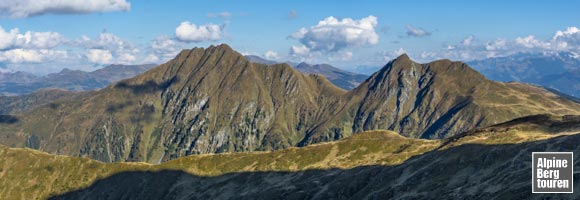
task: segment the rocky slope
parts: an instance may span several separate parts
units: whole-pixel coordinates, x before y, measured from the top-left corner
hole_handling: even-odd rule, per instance
[[[420,138],[444,138],[472,129],[510,120],[517,117],[535,114],[580,114],[580,105],[540,88],[518,83],[497,83],[486,79],[463,63],[444,60],[423,64],[414,63],[405,55],[392,61],[352,91],[341,90],[320,75],[303,75],[286,64],[267,65],[250,62],[226,45],[183,51],[174,59],[143,74],[120,82],[88,95],[40,107],[24,114],[12,116],[13,120],[0,126],[0,142],[12,147],[28,147],[51,153],[78,156],[85,156],[105,162],[122,161],[143,161],[155,163],[193,154],[273,150],[337,140],[365,130],[393,130],[405,136]]]
[[[255,199],[359,199],[370,198],[409,199],[422,198],[487,199],[493,198],[542,199],[547,195],[532,194],[530,181],[531,151],[574,151],[578,160],[580,136],[580,127],[572,128],[569,124],[580,124],[580,116],[533,116],[498,125],[504,129],[483,128],[474,133],[447,140],[427,140],[406,138],[390,131],[372,131],[362,133],[334,142],[270,152],[241,153],[188,156],[157,165],[142,163],[104,163],[84,158],[51,155],[33,150],[0,147],[0,199],[41,199],[49,197],[53,199],[228,199],[234,198]],[[562,194],[551,198],[578,198],[579,190],[576,184],[574,194]],[[540,132],[547,127],[568,130],[565,132]],[[527,124],[536,124],[533,132],[522,130]],[[537,123],[539,118],[549,118],[549,123]],[[580,178],[576,172],[574,182],[579,184]],[[575,172],[580,170],[580,164],[575,162]]]
[[[134,78],[117,83],[88,96],[60,103],[52,107],[46,106],[19,117],[19,122],[9,126],[1,127],[4,143],[39,144],[31,147],[49,152],[80,156],[86,155],[102,161],[143,161],[156,162],[192,154],[279,149],[293,146],[304,137],[307,128],[322,120],[325,116],[323,112],[334,110],[333,103],[344,91],[337,88],[323,77],[315,75],[304,75],[285,64],[268,66],[249,62],[241,55],[226,45],[205,49],[199,48],[183,51],[173,60]]]
[[[539,87],[518,83],[505,83],[490,81],[464,63],[441,60],[423,64],[416,63],[409,59],[407,55],[403,55],[387,64],[358,87],[344,95],[346,101],[339,114],[335,115],[328,123],[318,127],[314,134],[302,144],[306,144],[329,140],[337,134],[341,135],[366,130],[392,130],[409,137],[426,138],[443,138],[478,127],[488,126],[523,116],[546,113],[557,114],[577,114],[579,110],[578,103],[557,95]],[[347,127],[341,129],[335,127]],[[330,130],[334,130],[334,135]]]

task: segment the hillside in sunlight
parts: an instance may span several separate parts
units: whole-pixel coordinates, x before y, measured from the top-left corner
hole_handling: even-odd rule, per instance
[[[54,199],[76,199],[123,198],[124,194],[132,193],[130,199],[149,198],[163,199],[168,197],[207,198],[230,198],[234,196],[248,198],[309,198],[320,199],[335,198],[392,197],[425,198],[428,190],[430,195],[436,194],[449,198],[529,198],[529,176],[531,151],[579,151],[580,134],[580,116],[537,116],[518,119],[514,121],[469,132],[459,137],[445,140],[430,140],[406,138],[389,131],[371,131],[362,133],[333,142],[269,152],[233,153],[187,156],[157,165],[142,163],[104,163],[85,158],[52,155],[29,149],[0,147],[0,198],[5,199],[21,198],[26,199],[44,198],[57,195]],[[545,131],[547,128],[555,128],[562,131]],[[536,120],[543,117],[543,123]]]

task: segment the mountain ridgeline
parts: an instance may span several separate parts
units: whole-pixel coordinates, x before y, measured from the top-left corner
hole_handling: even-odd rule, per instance
[[[328,64],[319,64],[311,65],[302,61],[301,63],[285,62],[295,69],[303,73],[308,74],[317,74],[325,76],[330,82],[339,87],[346,90],[351,90],[358,86],[362,82],[368,78],[368,75],[359,74],[343,70]],[[249,61],[255,63],[267,64],[268,65],[278,64],[279,62],[274,61],[265,59],[258,56],[250,55],[246,55],[245,58]]]
[[[321,64],[311,65],[303,62],[296,65],[294,68],[303,73],[310,74],[320,74],[326,77],[330,81],[337,86],[344,89],[349,90],[356,88],[359,84],[369,77],[366,75],[358,74],[342,70],[333,66],[326,64]]]
[[[351,91],[341,90],[321,75],[304,75],[286,64],[267,65],[249,62],[246,58],[226,45],[221,45],[182,51],[172,60],[133,78],[127,79],[90,94],[55,102],[23,114],[10,116],[16,120],[0,125],[0,142],[11,147],[28,147],[51,153],[88,157],[106,162],[121,161],[141,161],[156,163],[193,154],[284,149],[290,147],[337,140],[365,130],[392,130],[402,135],[417,138],[445,138],[473,129],[503,122],[519,117],[537,114],[580,114],[580,104],[561,97],[542,88],[518,83],[502,83],[490,81],[464,63],[441,60],[424,64],[414,63],[405,54],[390,62]]]
[[[501,81],[515,81],[540,85],[549,88],[580,98],[580,60],[576,52],[561,52],[554,54],[544,54],[520,53],[504,57],[490,58],[472,61],[468,63],[490,79]]]
[[[43,76],[37,76],[25,72],[3,73],[0,72],[0,95],[8,95],[12,96],[19,95],[26,95],[42,89],[55,88],[73,91],[82,91],[100,89],[110,84],[123,79],[130,78],[156,66],[152,64],[145,64],[141,65],[110,65],[91,72],[87,72],[79,70],[64,69],[57,73],[53,73]]]

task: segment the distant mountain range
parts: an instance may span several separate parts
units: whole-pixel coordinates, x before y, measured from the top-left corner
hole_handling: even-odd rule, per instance
[[[92,72],[88,72],[77,70],[63,69],[61,72],[49,74],[44,76],[36,76],[32,74],[24,72],[4,73],[0,73],[0,95],[20,95],[29,94],[40,89],[49,88],[55,88],[73,91],[82,91],[98,89],[102,88],[114,82],[127,78],[129,78],[155,67],[153,64],[146,64],[144,65],[110,65]]]
[[[539,54],[521,53],[505,57],[491,58],[468,62],[469,64],[489,78],[493,80],[504,81],[514,81],[530,83],[554,89],[559,91],[576,97],[580,97],[580,58],[577,54],[569,52],[561,52],[556,54]]]
[[[223,45],[184,50],[168,62],[132,78],[126,79],[89,94],[53,102],[24,113],[4,116],[0,130],[0,143],[13,147],[28,147],[47,152],[75,156],[85,156],[105,162],[124,161],[141,161],[156,163],[194,154],[204,154],[226,152],[243,152],[282,149],[338,140],[364,131],[375,130],[390,130],[411,138],[447,138],[475,128],[487,126],[534,114],[580,114],[580,104],[542,88],[520,83],[506,83],[490,81],[464,63],[442,60],[422,64],[414,62],[406,54],[394,59],[349,92],[338,88],[326,78],[317,74],[305,75],[285,63],[269,65],[251,62],[227,45]],[[303,66],[309,70],[313,66]]]
[[[340,69],[328,64],[318,64],[312,65],[304,62],[298,63],[289,62],[285,62],[299,71],[306,74],[319,74],[324,76],[328,79],[335,85],[343,89],[348,90],[354,89],[356,87],[367,78],[369,77],[368,75],[358,74],[350,72]],[[268,60],[258,56],[248,55],[245,56],[247,60],[252,62],[270,65],[279,63],[279,62]]]

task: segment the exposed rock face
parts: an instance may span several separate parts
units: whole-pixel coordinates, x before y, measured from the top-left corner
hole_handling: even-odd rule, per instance
[[[531,132],[507,130],[486,131],[482,129],[476,134],[448,140],[443,144],[438,140],[422,140],[403,137],[391,131],[371,131],[358,134],[336,142],[270,152],[221,154],[184,157],[157,165],[138,163],[102,163],[90,159],[51,155],[28,149],[7,148],[0,145],[0,187],[3,191],[0,195],[2,199],[236,199],[430,199],[435,197],[446,199],[578,199],[580,195],[580,165],[574,163],[574,194],[531,194],[531,180],[532,152],[546,152],[555,151],[580,152],[580,127],[570,127],[564,123],[578,122],[578,116],[559,117],[542,115],[522,118],[490,128],[517,128],[527,127],[540,129]],[[558,132],[541,132],[542,128],[565,130],[575,130],[574,134]],[[579,159],[580,155],[575,153],[574,161]],[[547,123],[539,122],[547,118]]]
[[[4,133],[8,141],[15,140],[26,140],[36,134],[35,140],[40,140],[39,149],[44,151],[89,157],[108,162],[117,161],[143,161],[156,162],[193,154],[281,149],[293,146],[305,137],[306,130],[327,117],[322,112],[334,110],[333,104],[344,91],[336,87],[323,77],[316,75],[303,75],[284,63],[270,66],[248,62],[244,57],[225,45],[204,49],[198,48],[181,52],[175,59],[146,73],[110,86],[90,96],[62,103],[55,107],[43,107],[21,117],[20,123],[13,125],[26,134]]]
[[[165,136],[165,145],[174,146],[177,150],[169,155],[175,157],[192,154],[235,151],[245,151],[278,149],[293,146],[300,138],[304,137],[305,128],[318,121],[323,116],[319,115],[330,100],[343,93],[322,77],[304,75],[283,64],[269,66],[247,62],[243,57],[226,46],[205,49],[197,49],[182,52],[173,63],[169,63],[164,76],[164,80],[173,80],[172,84],[161,92],[162,115],[169,118],[171,126],[165,126],[160,130]]]
[[[523,116],[544,113],[561,114],[568,113],[573,114],[578,113],[578,104],[541,88],[519,83],[501,83],[488,80],[483,76],[463,63],[446,60],[441,60],[423,64],[416,63],[410,60],[407,55],[403,55],[387,64],[358,87],[344,95],[344,106],[338,114],[326,124],[318,127],[314,134],[304,140],[301,144],[305,145],[334,139],[336,133],[342,135],[355,133],[365,130],[392,130],[406,136],[420,138],[443,138],[478,127],[488,126]]]
[[[421,65],[410,60],[407,56],[403,55],[389,65],[373,75],[368,82],[353,93],[353,95],[364,96],[356,112],[354,124],[354,132],[371,129],[388,129],[397,131],[408,136],[426,138],[442,138],[449,132],[456,132],[475,127],[482,123],[484,115],[483,111],[476,108],[473,103],[474,99],[474,94],[478,86],[482,86],[487,80],[481,75],[462,63],[445,60]]]
[[[352,91],[347,92],[336,87],[322,76],[301,74],[286,64],[267,65],[252,63],[226,45],[183,51],[172,60],[133,78],[125,80],[94,93],[36,109],[29,113],[18,116],[16,122],[0,128],[0,141],[10,146],[35,145],[30,146],[47,152],[79,156],[88,156],[105,162],[118,161],[145,161],[154,163],[192,154],[269,150],[336,140],[364,130],[388,129],[396,131],[403,135],[420,138],[443,138],[477,127],[490,125],[523,116],[542,113],[559,114],[580,114],[580,105],[540,88],[518,83],[500,83],[489,81],[463,63],[444,60],[423,64],[413,62],[405,55],[393,60]]]

